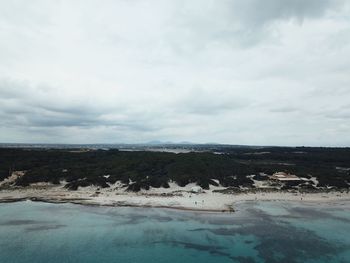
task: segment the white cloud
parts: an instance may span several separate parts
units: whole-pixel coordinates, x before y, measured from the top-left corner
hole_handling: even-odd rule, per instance
[[[350,5],[343,1],[298,1],[259,0],[241,1],[174,1],[120,1],[113,1],[0,1],[0,141],[25,142],[140,142],[158,139],[162,140],[271,145],[350,145],[349,136],[350,128],[347,124],[350,76],[350,22],[348,15]]]

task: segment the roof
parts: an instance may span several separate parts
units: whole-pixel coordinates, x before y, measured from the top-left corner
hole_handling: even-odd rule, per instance
[[[195,186],[191,188],[191,192],[201,192],[202,190],[203,189],[199,186]]]
[[[274,173],[271,177],[270,175],[270,179],[272,179],[282,181],[297,181],[302,180],[297,176],[292,174],[288,174],[284,172],[276,172],[278,173]]]

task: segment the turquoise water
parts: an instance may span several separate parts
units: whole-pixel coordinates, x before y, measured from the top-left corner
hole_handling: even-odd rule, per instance
[[[24,202],[0,204],[0,263],[57,262],[167,262],[171,263],[180,262],[214,262],[218,263],[231,262],[350,262],[350,204],[332,205],[314,205],[280,202],[252,202],[242,203],[237,206],[237,212],[229,214],[214,214],[161,209],[115,207],[98,207],[67,204],[53,204],[28,201]]]

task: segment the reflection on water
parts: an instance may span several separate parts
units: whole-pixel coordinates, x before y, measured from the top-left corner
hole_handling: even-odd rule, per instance
[[[55,204],[26,202],[0,204],[0,254],[1,262],[158,262],[317,262],[350,262],[350,235],[346,235],[350,230],[350,204],[334,205],[313,205],[282,202],[250,202],[242,203],[237,206],[238,212],[229,214],[201,213],[167,209],[95,207],[66,204]]]

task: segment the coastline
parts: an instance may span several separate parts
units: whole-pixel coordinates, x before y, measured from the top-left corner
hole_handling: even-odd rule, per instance
[[[214,192],[215,189],[208,190],[202,193],[192,193],[186,189],[179,190],[178,188],[164,189],[153,189],[137,193],[118,190],[104,189],[100,189],[92,187],[83,188],[76,191],[70,191],[61,186],[47,186],[41,186],[0,190],[0,203],[16,202],[29,200],[38,202],[61,203],[69,203],[83,205],[121,207],[141,207],[175,209],[179,210],[205,212],[234,212],[236,204],[249,201],[280,201],[306,203],[315,204],[326,203],[328,204],[346,202],[350,202],[350,193],[337,191],[308,193],[299,193],[283,191],[245,192],[234,194],[227,194]]]

